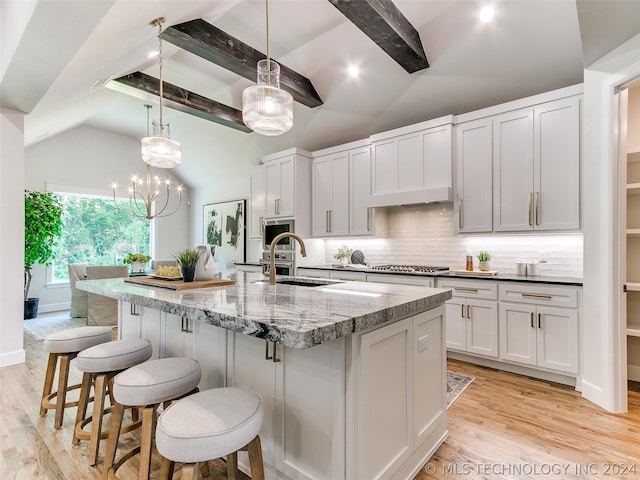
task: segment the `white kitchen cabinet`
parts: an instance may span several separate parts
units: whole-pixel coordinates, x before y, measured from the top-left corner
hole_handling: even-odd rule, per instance
[[[261,169],[251,174],[250,179],[250,190],[249,209],[250,213],[249,226],[249,238],[256,239],[260,239],[263,237],[264,229],[264,222],[266,201],[265,192],[265,170]]]
[[[452,184],[452,155],[453,151],[452,134],[452,115],[419,124],[371,136],[372,193],[371,206],[386,206],[395,204],[450,200],[450,195]],[[423,192],[424,196],[417,195],[413,192]],[[430,198],[430,192],[435,192],[435,196]]]
[[[343,151],[337,153],[314,157],[312,171],[312,235],[318,237],[345,236],[349,235],[349,151]]]
[[[580,96],[573,96],[497,116],[493,119],[494,213],[493,227],[495,231],[556,230],[579,229],[580,200]]]
[[[454,168],[455,176],[454,214],[455,220],[454,225],[454,233],[463,233],[491,232],[493,223],[492,218],[492,121],[489,117],[477,120],[466,122],[456,125],[455,130],[456,143]]]
[[[446,344],[448,349],[496,358],[499,354],[498,337],[498,319],[497,286],[496,282],[484,281],[468,281],[456,279],[438,279],[438,288],[452,288],[452,299],[445,303],[446,313]]]
[[[366,282],[366,274],[363,272],[352,271],[340,270],[331,270],[329,278],[338,280],[347,281],[355,281]]]
[[[263,400],[264,420],[260,434],[261,438],[266,478],[282,478],[280,472],[295,480],[327,478],[344,479],[345,459],[344,436],[345,432],[344,391],[345,353],[343,340],[332,341],[309,349],[299,350],[278,346],[276,353],[277,362],[266,359],[265,340],[233,332],[229,337],[228,361],[229,375],[228,385],[247,387],[260,394]],[[248,459],[242,452],[239,456],[239,464],[248,472]],[[273,343],[269,342],[269,355],[274,356]],[[313,375],[310,375],[309,365],[313,365]]]
[[[366,278],[366,282],[385,283],[432,287],[435,285],[434,277],[425,277],[406,275],[380,274],[374,273],[367,273]]]
[[[578,373],[578,330],[578,290],[574,287],[504,284],[500,284],[500,360],[534,366],[575,375]],[[508,301],[517,299],[520,294],[520,301]]]
[[[296,231],[298,231],[298,224],[310,218],[311,192],[311,154],[300,149],[291,149],[286,151],[263,157],[265,177],[265,218],[271,218],[296,217]]]
[[[302,267],[297,267],[296,275],[299,276],[313,278],[330,278],[331,270],[327,269],[317,269]]]
[[[371,194],[371,147],[368,145],[362,147],[354,148],[349,151],[350,161],[350,194],[349,198],[350,212],[350,222],[349,233],[353,236],[373,236],[382,237],[387,235],[387,221],[386,212],[378,210],[370,206]]]

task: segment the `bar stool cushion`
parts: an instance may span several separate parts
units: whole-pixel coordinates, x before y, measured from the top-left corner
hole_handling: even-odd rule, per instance
[[[80,371],[93,373],[106,372],[112,372],[123,370],[148,360],[152,355],[152,347],[150,341],[146,339],[126,339],[101,344],[93,346],[82,351],[77,356],[77,367]]]
[[[112,341],[112,327],[108,326],[86,326],[82,327],[72,328],[55,332],[47,336],[44,342],[44,346],[45,350],[51,353],[64,353],[79,352],[92,346]]]
[[[178,357],[153,360],[134,366],[117,375],[114,380],[114,398],[120,404],[130,406],[138,406],[161,403],[165,401],[172,400],[185,394],[196,388],[200,381],[201,375],[201,369],[198,361],[187,358]]]
[[[193,463],[222,457],[238,450],[245,446],[258,435],[262,425],[263,417],[262,399],[256,392],[240,387],[226,387],[208,390],[191,395],[174,403],[162,413],[157,422],[156,431],[156,446],[161,455],[172,461],[187,463]]]

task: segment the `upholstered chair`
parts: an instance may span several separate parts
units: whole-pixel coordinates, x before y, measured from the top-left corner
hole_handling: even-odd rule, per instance
[[[87,263],[72,263],[68,265],[69,282],[71,291],[70,317],[75,318],[86,318],[88,315],[88,292],[76,288],[76,282],[79,280],[85,280]]]
[[[117,325],[118,315],[118,305],[117,300],[93,293],[88,293],[88,325]],[[87,279],[123,278],[128,277],[128,268],[124,265],[120,266],[87,266]]]

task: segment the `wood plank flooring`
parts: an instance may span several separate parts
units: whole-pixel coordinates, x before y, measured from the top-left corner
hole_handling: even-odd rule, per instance
[[[633,383],[629,395],[629,412],[625,414],[611,414],[581,398],[579,393],[568,387],[457,361],[449,361],[449,370],[477,377],[449,409],[449,438],[414,479],[525,479],[550,478],[565,479],[640,478],[640,389]],[[26,364],[0,368],[0,480],[99,480],[102,466],[87,467],[88,446],[85,441],[74,447],[71,441],[75,407],[66,411],[62,430],[53,430],[53,411],[41,418],[38,414],[39,404],[46,362],[46,356],[41,343],[25,333]],[[226,479],[224,462],[212,460],[209,464],[212,480]],[[122,480],[135,479],[137,475],[137,461],[119,471]],[[154,462],[152,478],[157,478],[160,462]],[[72,378],[79,380],[80,374],[72,367]],[[137,434],[131,433],[126,442],[135,442]],[[101,458],[105,448],[103,441],[100,452]]]

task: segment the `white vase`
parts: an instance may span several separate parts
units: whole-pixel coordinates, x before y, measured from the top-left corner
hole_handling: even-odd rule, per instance
[[[131,271],[134,272],[144,272],[145,270],[146,263],[144,262],[132,262],[131,265]]]
[[[349,260],[348,257],[343,257],[339,259],[339,264],[342,265],[347,265]]]
[[[488,261],[479,261],[478,266],[479,270],[482,271],[489,271],[490,269],[490,262]]]

